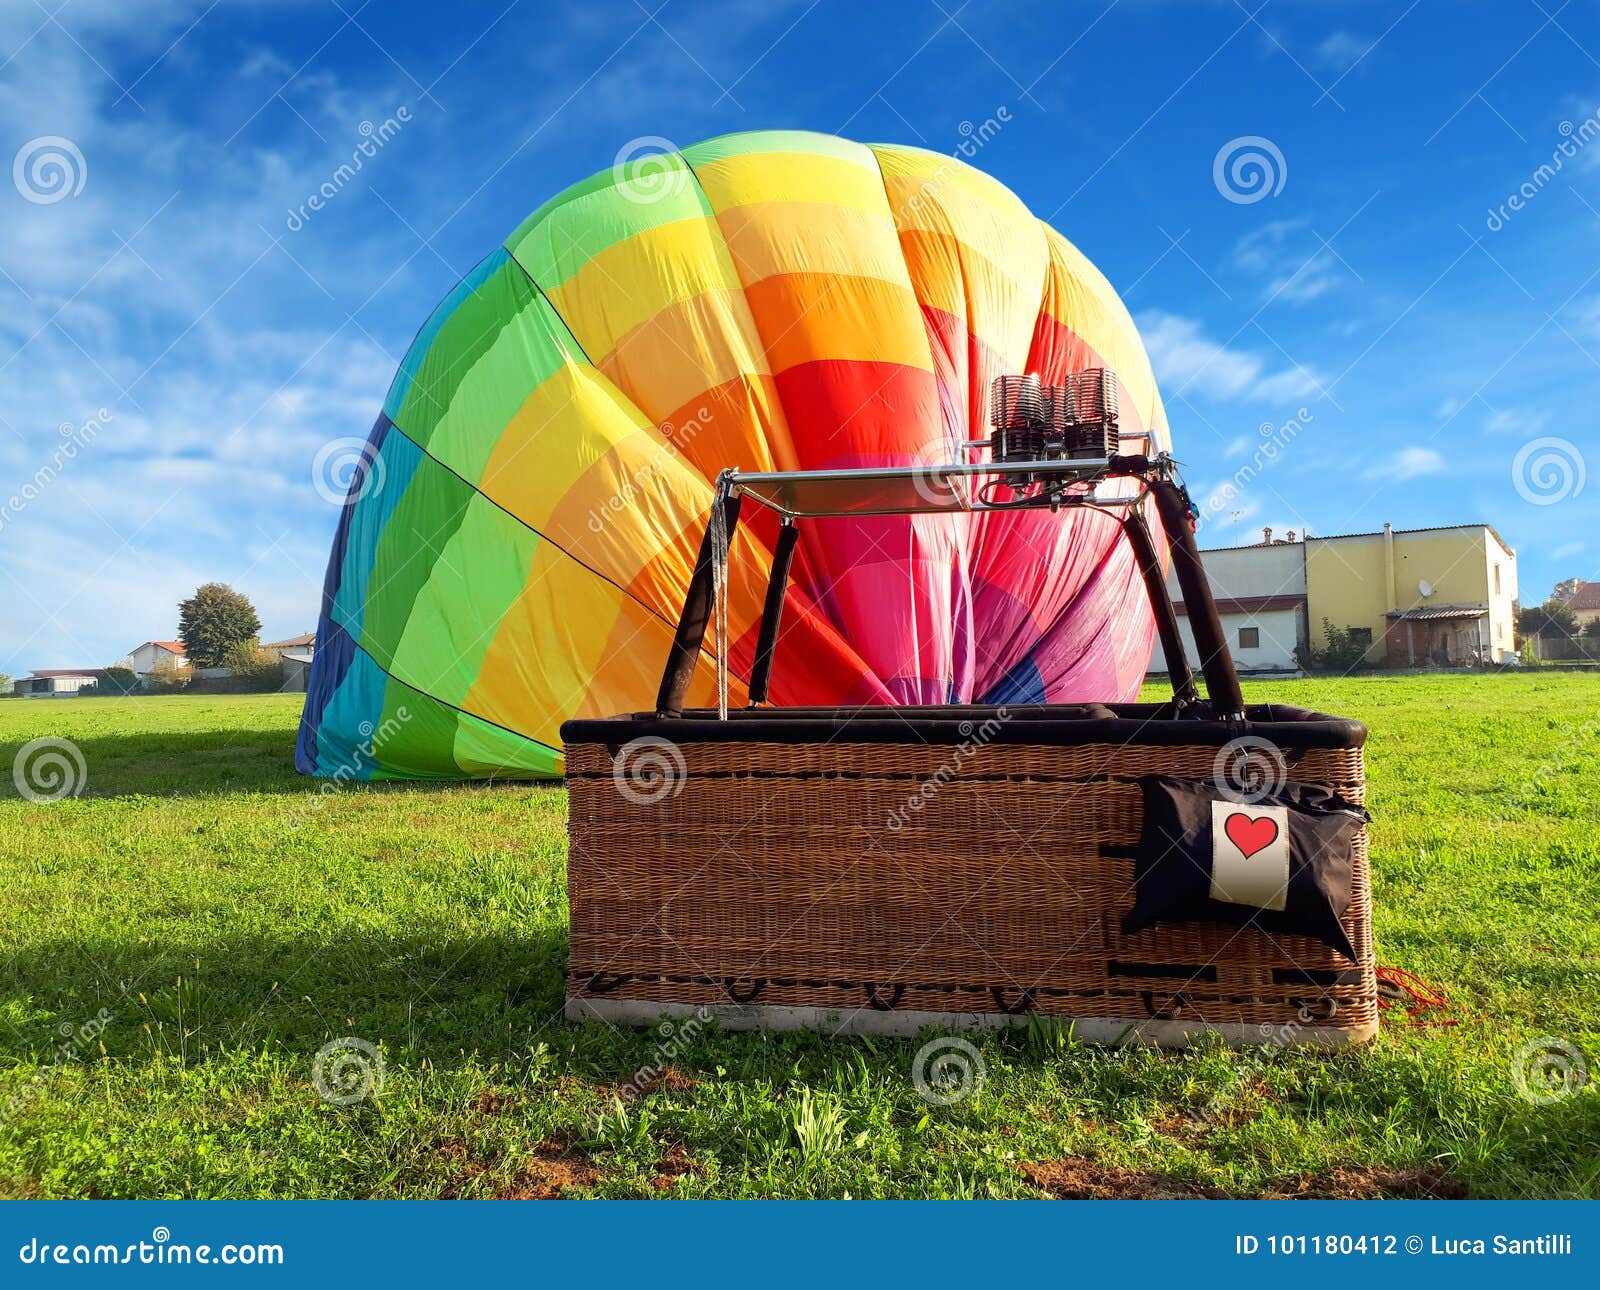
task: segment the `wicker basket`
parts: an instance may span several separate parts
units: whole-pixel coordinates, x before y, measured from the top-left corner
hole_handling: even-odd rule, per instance
[[[1357,806],[1365,801],[1361,724],[1274,705],[1246,708],[1195,541],[1190,504],[1169,457],[1109,456],[1100,460],[945,466],[945,483],[969,468],[1011,483],[1011,492],[994,503],[899,468],[722,475],[653,712],[564,725],[570,802],[568,1016],[652,1024],[664,1013],[715,1013],[725,1025],[910,1033],[928,1025],[1011,1025],[1033,1013],[1072,1020],[1081,1039],[1181,1044],[1204,1032],[1238,1043],[1345,1044],[1377,1031],[1366,832],[1361,826],[1351,854],[1351,901],[1343,920],[1354,962],[1315,938],[1205,922],[1167,923],[1125,934],[1143,822],[1142,776],[1166,775],[1212,784],[1226,798],[1219,768],[1240,747],[1271,751],[1274,778],[1326,787]],[[771,709],[764,704],[799,517],[987,508],[1018,505],[1097,506],[1116,511],[1150,597],[1174,694],[1161,705]],[[744,711],[684,712],[683,697],[702,650],[743,497],[782,515]],[[1158,519],[1183,596],[1208,688],[1198,695],[1149,521]],[[1097,483],[1133,479],[1139,490],[1097,493]]]
[[[1163,704],[1084,708],[865,710],[759,710],[569,722],[564,728],[570,801],[571,945],[568,1016],[640,1023],[706,1008],[728,1025],[911,1033],[928,1024],[973,1026],[1011,1024],[1031,1013],[1074,1019],[1080,1038],[1181,1044],[1197,1033],[1217,1033],[1229,1042],[1338,1044],[1370,1038],[1377,1026],[1365,829],[1356,846],[1352,904],[1342,921],[1359,956],[1355,965],[1316,939],[1213,924],[1164,925],[1128,936],[1119,927],[1134,897],[1134,855],[1143,816],[1137,777],[1158,773],[1212,781],[1220,748],[1244,735],[1280,750],[1289,781],[1330,785],[1354,803],[1364,800],[1363,726],[1292,708],[1249,708],[1246,724],[1170,719]]]

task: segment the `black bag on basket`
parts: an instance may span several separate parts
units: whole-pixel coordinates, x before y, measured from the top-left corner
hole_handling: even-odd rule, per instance
[[[1158,922],[1203,921],[1252,926],[1271,933],[1295,933],[1314,937],[1355,962],[1356,952],[1339,920],[1350,906],[1355,842],[1369,815],[1362,806],[1346,801],[1326,786],[1289,783],[1250,802],[1229,801],[1208,782],[1164,776],[1141,777],[1144,817],[1136,869],[1136,901],[1121,923],[1124,933],[1138,932]]]

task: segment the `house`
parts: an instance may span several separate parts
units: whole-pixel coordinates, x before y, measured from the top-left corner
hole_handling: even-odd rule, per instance
[[[1578,630],[1583,631],[1589,624],[1600,621],[1600,582],[1582,582],[1565,601],[1566,607],[1573,612]]]
[[[1303,544],[1290,540],[1271,541],[1270,532],[1266,542],[1250,547],[1214,549],[1203,553],[1203,560],[1228,644],[1239,672],[1280,672],[1297,670],[1296,650],[1308,641],[1307,601]],[[1169,571],[1168,590],[1179,617],[1180,631],[1192,667],[1199,670],[1199,655],[1175,575]],[[1158,651],[1154,664],[1164,667]]]
[[[1368,662],[1393,667],[1465,664],[1480,656],[1495,663],[1515,654],[1513,605],[1517,592],[1516,556],[1491,526],[1480,524],[1400,531],[1387,524],[1379,532],[1333,536],[1274,539],[1270,528],[1258,544],[1201,552],[1230,650],[1241,673],[1296,670],[1296,647],[1325,647],[1324,619],[1366,643]],[[1167,579],[1191,664],[1198,669],[1198,656],[1174,575]],[[1152,666],[1164,667],[1158,650]]]
[[[147,677],[159,671],[165,671],[183,667],[187,662],[184,642],[180,640],[164,641],[146,641],[130,652],[128,666],[138,676]]]
[[[1380,532],[1313,538],[1305,542],[1307,587],[1313,647],[1324,645],[1323,619],[1367,642],[1367,662],[1393,667],[1462,665],[1479,659],[1497,663],[1515,654],[1516,555],[1491,525],[1474,524],[1402,531],[1386,523]]]
[[[280,661],[289,653],[313,655],[316,638],[315,632],[309,632],[301,635],[283,640],[263,644],[260,648],[265,653]]]
[[[101,674],[101,669],[86,668],[82,669],[36,669],[27,677],[14,679],[13,690],[14,695],[36,698],[70,697],[86,686],[96,684]]]
[[[307,691],[313,657],[312,650],[284,650],[280,657],[283,680],[280,688],[282,692],[296,692],[303,693]]]

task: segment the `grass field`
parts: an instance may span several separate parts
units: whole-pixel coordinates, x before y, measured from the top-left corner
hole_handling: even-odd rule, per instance
[[[1246,694],[1305,704],[1368,722],[1378,956],[1450,992],[1458,1027],[1389,1028],[1366,1050],[1331,1057],[1285,1050],[1167,1052],[1087,1048],[1046,1029],[978,1039],[988,1077],[977,1093],[947,1108],[923,1102],[909,1078],[919,1042],[721,1034],[708,1025],[671,1038],[670,1068],[631,1106],[614,1095],[639,1069],[661,1065],[662,1035],[559,1022],[565,949],[564,791],[551,785],[351,787],[313,803],[291,766],[295,696],[0,702],[0,1193],[25,1196],[1038,1196],[1048,1194],[1464,1194],[1499,1197],[1600,1196],[1600,1093],[1595,1086],[1548,1104],[1520,1097],[1512,1074],[1520,1045],[1559,1038],[1600,1069],[1600,676],[1532,674],[1257,683]],[[72,739],[88,767],[83,795],[47,804],[19,799],[9,773],[19,744],[43,735]],[[381,1089],[350,1106],[325,1102],[312,1082],[317,1050],[344,1035],[374,1043],[385,1067]]]

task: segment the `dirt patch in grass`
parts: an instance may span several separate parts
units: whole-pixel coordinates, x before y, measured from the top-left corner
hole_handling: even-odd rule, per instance
[[[1469,1193],[1467,1187],[1438,1166],[1396,1169],[1362,1166],[1354,1168],[1338,1168],[1324,1173],[1303,1175],[1287,1181],[1268,1193],[1266,1198],[1345,1199],[1395,1198],[1406,1199],[1465,1199]]]
[[[492,1116],[500,1114],[506,1105],[508,1099],[492,1090],[486,1089],[479,1094],[473,1105],[473,1109],[481,1115]]]
[[[510,1182],[491,1192],[494,1199],[560,1200],[566,1191],[593,1187],[599,1175],[590,1159],[575,1148],[573,1137],[556,1137],[540,1143],[529,1158],[520,1164]],[[490,1166],[481,1160],[472,1158],[466,1145],[458,1137],[441,1142],[439,1154],[454,1165],[454,1176],[441,1191],[440,1199],[459,1199],[465,1196],[482,1195],[473,1187],[490,1172]]]
[[[1147,1199],[1222,1198],[1226,1193],[1164,1174],[1105,1166],[1077,1158],[1061,1158],[1017,1166],[1034,1186],[1060,1199]]]
[[[523,1164],[509,1186],[496,1192],[494,1199],[539,1200],[561,1199],[566,1191],[593,1187],[599,1176],[591,1161],[573,1147],[570,1140],[549,1139],[539,1145],[530,1159]]]
[[[1017,1166],[1033,1185],[1059,1199],[1227,1199],[1231,1193],[1167,1174],[1101,1165],[1084,1159],[1068,1157]],[[1467,1188],[1438,1167],[1391,1169],[1364,1166],[1297,1176],[1272,1185],[1258,1198],[1269,1199],[1356,1199],[1387,1198],[1464,1199]]]
[[[682,1143],[672,1145],[656,1164],[657,1174],[651,1181],[651,1186],[658,1191],[667,1191],[672,1189],[683,1176],[698,1173],[700,1166],[687,1152]]]
[[[669,1066],[658,1073],[639,1082],[637,1086],[638,1095],[643,1096],[661,1090],[672,1092],[683,1091],[696,1085],[699,1081],[674,1067]]]

